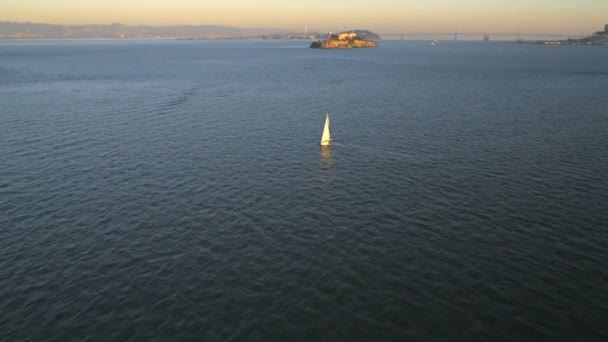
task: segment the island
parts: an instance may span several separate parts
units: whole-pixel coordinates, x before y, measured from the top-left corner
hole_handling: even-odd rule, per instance
[[[378,47],[378,43],[376,41],[365,38],[371,37],[379,39],[378,35],[366,30],[353,30],[349,32],[343,32],[336,34],[328,33],[327,39],[322,41],[317,39],[312,42],[310,46],[312,48],[332,49],[339,48],[367,48]]]
[[[604,46],[608,46],[608,24],[604,26],[604,31],[599,31],[594,33],[590,36],[582,38],[576,39],[557,40],[537,41],[518,41],[521,43],[533,44],[548,45],[583,45]]]

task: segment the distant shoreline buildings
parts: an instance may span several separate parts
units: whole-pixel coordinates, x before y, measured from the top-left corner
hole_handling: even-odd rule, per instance
[[[579,45],[602,46],[608,46],[608,23],[604,27],[604,31],[599,31],[594,33],[590,36],[578,39],[555,40],[535,41],[518,41],[521,43],[526,44],[549,45]]]

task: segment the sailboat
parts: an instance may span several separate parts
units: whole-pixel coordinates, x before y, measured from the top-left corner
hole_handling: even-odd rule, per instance
[[[329,128],[330,124],[329,113],[327,113],[323,132],[320,144],[322,146],[327,146],[330,144],[331,140],[331,138]]]

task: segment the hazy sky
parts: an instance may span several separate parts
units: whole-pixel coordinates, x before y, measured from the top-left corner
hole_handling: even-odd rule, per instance
[[[289,1],[285,0],[68,0],[0,0],[0,21],[22,21],[68,24],[110,23],[163,25],[184,24],[209,24],[248,27],[278,27],[301,31],[305,25],[311,30],[337,30],[355,27],[372,29],[379,32],[400,31],[403,27],[408,32],[451,32],[456,29],[461,32],[485,32],[574,33],[599,31],[608,20],[608,0],[322,0]]]

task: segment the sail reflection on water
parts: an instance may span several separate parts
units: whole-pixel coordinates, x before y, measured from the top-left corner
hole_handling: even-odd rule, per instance
[[[321,177],[323,183],[328,184],[332,184],[334,180],[335,176],[333,168],[333,160],[331,148],[328,146],[321,146],[320,150],[320,154],[322,162],[320,173]]]
[[[322,146],[320,149],[320,153],[325,167],[331,167],[332,162],[333,164],[331,149],[329,146]]]

